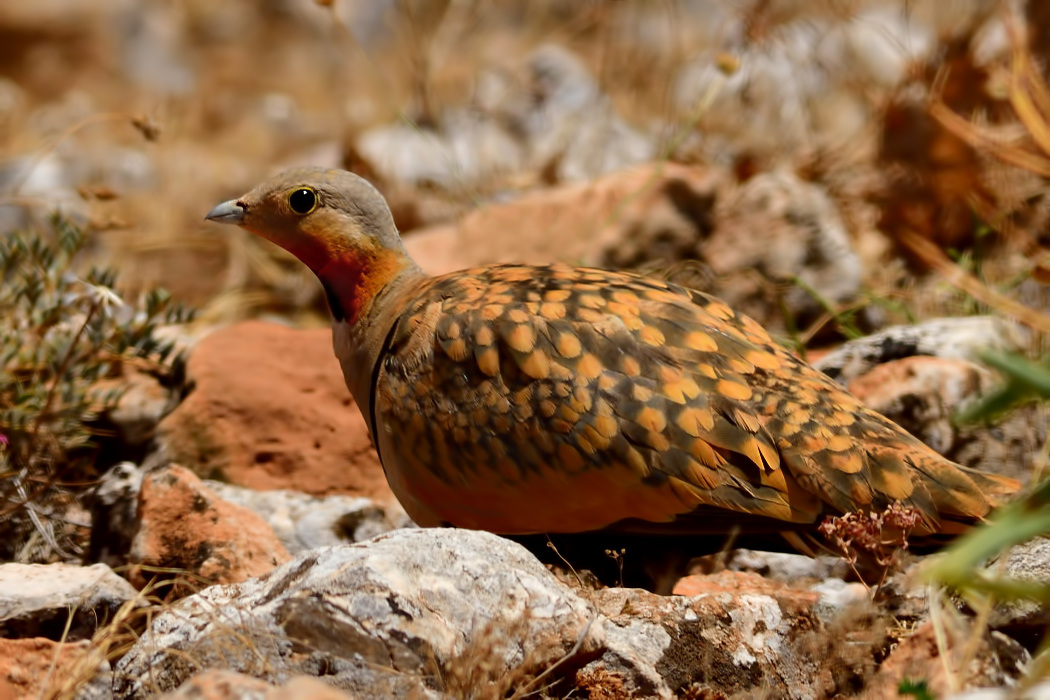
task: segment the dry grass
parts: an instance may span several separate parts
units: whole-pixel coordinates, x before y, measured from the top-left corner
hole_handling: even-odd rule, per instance
[[[87,653],[83,655],[61,676],[55,673],[61,648],[57,646],[51,670],[41,684],[40,700],[71,700],[76,697],[95,680],[102,664],[111,664],[126,654],[139,639],[155,617],[169,607],[156,596],[163,585],[158,586],[151,584],[142,590],[133,598],[124,603],[113,617],[97,629],[91,639]],[[69,623],[59,642],[66,642],[69,629]],[[67,620],[73,621],[72,610]]]
[[[466,102],[474,91],[479,68],[500,67],[513,74],[531,49],[541,42],[560,42],[580,53],[626,118],[636,125],[666,124],[664,156],[687,161],[699,157],[681,143],[701,134],[708,139],[733,139],[740,126],[740,114],[701,103],[682,109],[673,102],[674,76],[683,65],[719,41],[675,2],[573,3],[546,0],[520,6],[496,1],[400,2],[387,19],[392,40],[366,45],[355,38],[338,2],[327,8],[303,3],[295,12],[310,21],[259,20],[234,40],[213,38],[204,30],[222,20],[211,3],[187,2],[175,19],[189,39],[185,58],[200,69],[193,93],[162,99],[89,61],[62,78],[62,88],[85,92],[92,99],[88,116],[62,125],[63,111],[56,107],[55,130],[37,127],[33,110],[52,104],[56,89],[27,68],[13,74],[27,88],[27,104],[12,117],[11,137],[0,144],[0,155],[41,157],[55,150],[82,151],[143,148],[157,166],[156,184],[150,188],[111,192],[117,199],[87,203],[100,230],[98,253],[124,268],[129,286],[157,280],[187,302],[203,306],[203,322],[226,321],[272,309],[303,319],[315,312],[323,321],[323,303],[301,269],[272,247],[236,233],[216,234],[201,223],[201,215],[219,198],[238,194],[281,163],[297,162],[319,144],[338,149],[367,127],[403,118],[422,126],[439,119],[445,109]],[[823,0],[819,2],[741,3],[725,1],[723,12],[743,16],[748,31],[741,46],[762,49],[782,41],[777,31],[793,22],[850,21],[875,0]],[[789,153],[788,162],[809,170],[816,157],[830,166],[829,184],[865,155],[843,152]],[[261,105],[278,93],[293,107],[292,124],[271,123]],[[645,21],[669,40],[649,43],[628,40],[623,25]],[[856,92],[875,111],[881,99],[869,85],[857,85]],[[142,144],[142,128],[131,127],[131,119],[160,129],[156,140]],[[493,192],[471,184],[466,204],[481,202]],[[440,196],[460,199],[464,193],[451,181]],[[923,21],[931,10],[920,2],[907,10]],[[118,60],[104,44],[95,51],[108,60]],[[499,188],[515,187],[513,180],[498,183]]]

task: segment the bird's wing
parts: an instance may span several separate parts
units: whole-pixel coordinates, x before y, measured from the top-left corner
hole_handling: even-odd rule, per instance
[[[983,516],[990,506],[970,477],[885,419],[867,410],[836,384],[777,346],[763,329],[711,296],[628,274],[555,265],[550,267],[496,266],[429,279],[394,325],[375,373],[372,412],[381,457],[393,489],[413,517],[423,525],[450,524],[510,534],[594,531],[620,522],[663,523],[698,532],[726,530],[726,516],[746,529],[749,523],[812,523],[824,513],[884,507],[897,499],[920,510],[926,529],[936,532],[942,512],[965,519]]]

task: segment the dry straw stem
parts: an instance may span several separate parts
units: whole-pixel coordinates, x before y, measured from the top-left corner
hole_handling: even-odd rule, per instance
[[[537,644],[527,651],[523,648],[527,642],[532,617],[531,610],[527,606],[523,614],[513,618],[499,617],[488,620],[470,640],[462,652],[442,664],[431,654],[427,663],[429,675],[437,679],[442,692],[449,697],[461,700],[521,700],[532,697],[551,698],[550,691],[559,679],[550,677],[562,666],[576,657],[589,637],[591,628],[597,617],[591,617],[578,635],[572,647],[550,664],[549,648]],[[515,668],[506,669],[505,652],[515,644],[522,645],[523,657]]]
[[[158,694],[164,691],[161,681],[154,673],[167,672],[167,679],[171,679],[171,669],[180,667],[186,679],[210,669],[229,668],[262,679],[271,678],[275,671],[271,664],[279,640],[271,635],[267,627],[254,624],[250,611],[242,609],[227,613],[206,599],[197,598],[197,607],[212,612],[211,627],[208,633],[195,639],[184,648],[165,647],[163,662],[149,668],[147,677],[141,679],[149,693]],[[192,626],[201,623],[193,613],[180,610],[179,601],[167,601],[138,612],[145,615],[145,624],[135,628],[131,634],[124,637],[126,644],[117,652],[107,658],[118,658],[128,652],[132,645],[147,646],[151,652],[160,649],[153,637],[153,619],[163,612],[180,618],[183,623]],[[155,591],[162,587],[170,587],[173,591],[181,585],[198,592],[206,586],[200,577],[184,570],[148,567],[151,572],[180,573],[181,578],[152,581],[143,591]],[[269,645],[269,650],[264,649],[263,645]]]
[[[1034,329],[1044,332],[1050,332],[1050,316],[1030,308],[994,290],[955,263],[934,243],[911,230],[903,229],[898,234],[899,240],[932,269],[940,274],[951,284],[983,304]]]
[[[74,611],[70,611],[64,631],[58,645],[47,677],[42,686],[41,700],[71,700],[77,697],[96,677],[103,662],[112,661],[124,655],[137,640],[141,630],[149,624],[153,615],[161,609],[159,599],[154,595],[157,587],[152,584],[138,592],[134,598],[125,602],[110,621],[96,631],[86,652],[58,682],[54,682],[59,658],[69,633]]]
[[[947,606],[942,599],[939,591],[931,587],[927,590],[927,599],[929,603],[929,613],[934,632],[938,653],[951,694],[961,691],[962,684],[957,671],[957,666],[952,661],[952,652],[948,626],[957,627],[959,622],[958,616],[954,610],[949,610]]]
[[[44,147],[40,149],[24,172],[21,178],[12,189],[13,194],[17,195],[40,163],[64,141],[86,127],[96,123],[119,121],[126,121],[142,134],[148,140],[153,141],[159,137],[160,129],[149,117],[113,112],[90,115],[68,127]]]
[[[1009,88],[1009,100],[1018,118],[1041,153],[1036,153],[1016,145],[955,113],[944,104],[939,95],[934,96],[929,107],[931,115],[947,129],[974,147],[987,152],[1005,162],[1025,169],[1043,177],[1050,176],[1050,92],[1017,29],[1016,19],[1007,14],[1006,24],[1013,46]],[[946,278],[948,282],[980,302],[1035,329],[1042,331],[1050,330],[1050,317],[1023,305],[997,292],[951,261],[939,247],[913,231],[903,230],[900,234],[900,241],[929,266]]]
[[[1007,13],[1005,17],[1005,24],[1013,47],[1008,92],[1009,100],[1014,111],[1041,153],[1036,153],[1010,144],[1006,139],[976,125],[954,112],[944,104],[939,94],[933,95],[929,109],[932,116],[951,132],[973,146],[989,152],[1003,161],[1023,168],[1044,177],[1050,177],[1050,158],[1046,157],[1050,152],[1050,94],[1018,28],[1016,18]]]
[[[976,618],[972,619],[960,612],[952,602],[944,597],[944,590],[930,585],[927,590],[930,620],[933,627],[938,656],[949,691],[953,695],[972,685],[982,644],[987,640],[990,632],[989,619],[996,602],[989,597],[977,604]]]

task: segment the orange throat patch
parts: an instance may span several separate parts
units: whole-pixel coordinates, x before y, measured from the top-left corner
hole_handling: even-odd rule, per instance
[[[384,250],[344,251],[333,257],[322,268],[314,270],[325,291],[331,312],[335,320],[354,325],[368,309],[376,295],[393,280],[407,267],[406,261],[394,251]]]

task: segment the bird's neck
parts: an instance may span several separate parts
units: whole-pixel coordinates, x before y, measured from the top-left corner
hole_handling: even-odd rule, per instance
[[[333,318],[337,322],[343,322],[354,328],[370,316],[377,296],[388,288],[401,286],[406,279],[424,275],[410,257],[403,251],[380,249],[369,251],[348,251],[332,257],[314,270],[325,290]]]
[[[428,278],[405,252],[367,265],[348,259],[334,259],[316,272],[326,291],[333,317],[333,347],[342,369],[347,386],[365,417],[369,421],[375,367],[380,359],[387,336],[409,297],[416,293]]]

